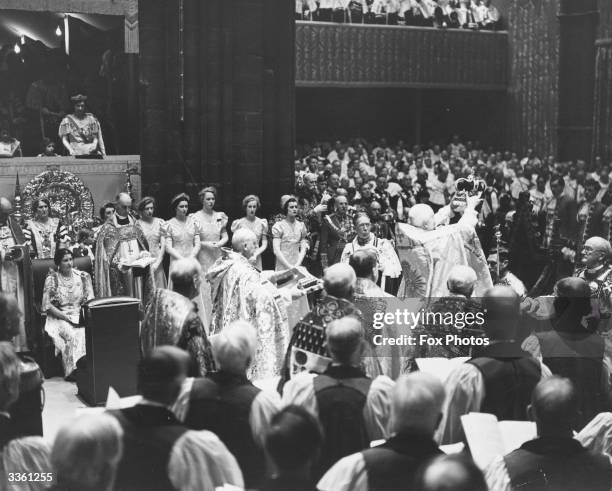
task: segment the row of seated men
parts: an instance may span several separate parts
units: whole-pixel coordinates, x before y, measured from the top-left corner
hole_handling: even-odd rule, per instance
[[[606,408],[610,391],[593,388],[591,366],[603,373],[603,342],[597,334],[580,330],[582,320],[590,311],[589,286],[580,278],[568,278],[557,284],[554,306],[557,320],[548,336],[575,348],[578,353],[565,355],[565,363],[545,355],[543,362],[522,349],[517,337],[521,301],[509,287],[497,286],[487,292],[481,300],[486,313],[484,329],[490,345],[452,372],[445,384],[425,373],[406,374],[394,381],[385,376],[369,377],[362,368],[365,345],[363,325],[351,316],[328,323],[325,334],[331,363],[322,374],[300,373],[285,384],[280,394],[255,387],[245,374],[257,351],[257,333],[244,321],[232,324],[211,340],[215,368],[202,377],[187,378],[190,355],[172,346],[157,347],[142,359],[139,370],[139,386],[143,401],[131,408],[110,412],[122,429],[123,456],[112,458],[117,464],[115,489],[208,489],[201,479],[218,479],[214,485],[230,484],[251,489],[310,489],[331,490],[398,489],[415,478],[421,466],[440,454],[439,444],[463,441],[460,416],[472,411],[493,413],[499,420],[535,420],[539,436],[511,454],[494,458],[484,474],[490,489],[610,489],[612,474],[610,459],[601,452],[609,452],[609,416],[598,412]],[[351,298],[357,280],[346,265],[335,265],[326,271],[329,294]],[[302,419],[312,420],[326,437],[316,437],[320,430],[310,429],[296,435],[288,431]],[[581,347],[598,346],[599,352],[581,353]],[[384,444],[368,450],[371,440],[384,439]],[[7,396],[4,411],[8,412],[14,396]],[[573,430],[582,431],[574,439]]]

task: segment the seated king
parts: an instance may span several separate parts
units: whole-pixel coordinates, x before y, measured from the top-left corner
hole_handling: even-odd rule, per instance
[[[257,328],[258,342],[257,353],[249,371],[249,378],[253,380],[269,379],[280,373],[290,336],[287,309],[293,299],[302,296],[306,293],[296,287],[291,289],[277,288],[275,274],[267,275],[259,271],[249,260],[258,248],[257,238],[253,232],[247,229],[239,229],[234,234],[232,240],[233,251],[224,250],[224,255],[215,262],[206,275],[206,280],[211,283],[212,301],[212,318],[210,328],[211,336],[219,334],[232,323],[237,320],[247,320]]]
[[[150,265],[154,260],[149,253],[147,241],[140,228],[136,226],[136,221],[130,213],[132,202],[130,195],[126,193],[120,193],[115,208],[115,212],[99,230],[96,243],[95,264],[95,289],[96,297],[127,296],[138,298],[142,301],[143,307],[147,305],[153,294],[155,289],[152,275],[150,269]]]

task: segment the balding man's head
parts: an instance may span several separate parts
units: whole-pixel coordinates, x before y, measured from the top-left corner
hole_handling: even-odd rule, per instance
[[[140,394],[146,399],[169,406],[173,404],[178,396],[183,382],[187,375],[191,361],[188,353],[174,346],[165,345],[157,347],[140,361],[138,375],[138,385]]]
[[[354,271],[348,264],[342,263],[337,263],[326,269],[323,276],[324,286],[326,293],[334,297],[348,299],[352,298],[356,282],[356,276]]]
[[[414,487],[415,491],[488,491],[488,487],[486,481],[482,472],[471,459],[463,455],[457,454],[455,455],[442,455],[435,458],[418,473],[416,478]]]
[[[130,195],[127,193],[123,192],[118,195],[117,200],[117,204],[121,207],[126,209],[131,207],[132,203],[132,199]]]
[[[447,286],[450,293],[464,295],[468,297],[472,295],[477,279],[476,273],[470,266],[457,265],[452,268],[447,279]]]
[[[353,317],[344,317],[329,323],[326,327],[326,337],[327,349],[333,360],[339,363],[349,365],[358,365],[363,349],[363,329],[360,321]]]
[[[484,327],[486,335],[492,340],[514,340],[520,313],[520,300],[517,294],[510,287],[502,286],[495,286],[484,293],[482,301],[482,306],[485,313],[485,322]]]
[[[211,338],[211,343],[214,356],[219,368],[225,372],[244,375],[246,370],[255,356],[257,348],[257,333],[255,329],[249,322],[242,320],[232,322],[217,335]]]
[[[555,294],[554,303],[555,315],[557,319],[555,326],[556,330],[584,331],[580,321],[582,318],[590,313],[592,309],[591,298],[591,291],[587,282],[580,278],[574,277],[568,277],[557,282],[554,290]]]
[[[590,269],[609,263],[612,258],[612,247],[609,241],[601,237],[594,236],[588,239],[583,245],[581,260],[585,267]]]
[[[410,374],[401,376],[396,382],[393,392],[391,406],[391,431],[396,432],[409,432],[416,431],[429,437],[433,435],[442,417],[442,408],[445,398],[445,393],[443,385],[437,377],[423,372],[414,372]]]
[[[253,255],[258,246],[257,239],[256,235],[251,230],[244,228],[236,230],[232,238],[232,248],[237,252],[241,254],[248,259]]]
[[[375,251],[371,249],[359,249],[352,254],[349,260],[349,265],[352,267],[356,274],[357,278],[363,278],[375,280],[377,275],[376,273],[377,265],[377,256]]]
[[[201,266],[197,260],[193,258],[183,258],[173,262],[170,274],[173,290],[189,298],[194,298],[195,294],[199,289],[200,279],[202,272]]]
[[[528,409],[529,416],[536,422],[539,436],[571,436],[573,430],[579,419],[579,399],[574,386],[569,379],[554,376],[543,380],[537,384],[532,393],[531,404]]]
[[[420,228],[424,230],[432,230],[435,228],[434,217],[434,211],[429,205],[425,204],[416,204],[410,209],[409,214],[409,223],[415,227]]]

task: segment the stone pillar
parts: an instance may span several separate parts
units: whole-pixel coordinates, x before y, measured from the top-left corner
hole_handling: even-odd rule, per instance
[[[142,100],[143,113],[141,129],[143,173],[144,184],[163,183],[157,197],[165,201],[173,192],[185,189],[193,190],[203,184],[213,184],[219,187],[219,208],[233,215],[241,214],[240,201],[247,192],[259,194],[266,213],[277,207],[278,196],[291,190],[293,178],[294,119],[294,26],[292,4],[286,0],[141,0],[139,6]]]
[[[593,130],[593,107],[595,64],[595,42],[597,37],[598,11],[597,0],[561,0],[559,18],[560,26],[559,73],[558,153],[561,160],[580,159],[590,161]]]

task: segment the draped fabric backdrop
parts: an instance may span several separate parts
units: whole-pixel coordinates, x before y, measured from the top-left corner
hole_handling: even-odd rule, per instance
[[[139,11],[141,67],[141,105],[143,109],[141,131],[143,180],[146,192],[154,193],[165,204],[171,195],[186,188],[194,195],[201,184],[214,184],[219,188],[218,207],[232,214],[241,213],[240,202],[245,193],[260,194],[265,209],[276,209],[278,196],[291,190],[293,177],[294,117],[294,39],[293,4],[287,0],[139,0]]]
[[[593,156],[601,156],[606,163],[612,162],[612,2],[608,0],[599,0],[600,15],[599,32],[599,39],[596,44],[596,61],[594,107],[594,115]]]

